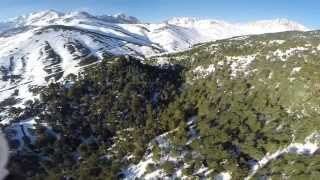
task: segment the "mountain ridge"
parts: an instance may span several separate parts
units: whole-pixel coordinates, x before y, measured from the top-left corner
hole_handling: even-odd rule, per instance
[[[82,15],[92,17],[112,17],[122,19],[133,20],[126,23],[129,23],[142,24],[146,23],[151,24],[156,24],[153,22],[144,22],[140,20],[136,17],[128,15],[124,13],[118,13],[111,15],[104,14],[96,15],[90,14],[89,12],[83,11],[76,11],[62,12],[51,9],[46,10],[38,11],[37,11],[7,19],[8,20],[4,20],[0,21],[0,22],[4,23],[5,22],[12,22],[16,21],[20,19],[34,18],[38,16],[39,17],[50,16],[55,18],[64,17],[62,16]],[[259,23],[263,22],[268,23],[272,22],[282,24],[297,24],[302,25],[296,21],[292,21],[286,18],[264,19],[251,21],[241,22],[235,22],[233,23],[222,20],[209,18],[201,18],[189,16],[175,16],[177,17],[173,17],[166,19],[168,20],[163,20],[159,23],[163,23],[167,22],[175,25],[174,21],[194,22],[199,21],[208,21],[220,23],[237,24],[242,24]]]
[[[142,22],[136,17],[126,15],[122,13],[113,15],[92,15],[87,12],[81,11],[76,11],[64,13],[52,10],[45,10],[17,17],[7,21],[0,22],[0,32],[7,32],[14,28],[31,27],[40,27],[54,25],[76,26],[86,29],[88,28],[100,31],[108,31],[109,26],[115,25],[126,30],[132,34],[135,34],[143,38],[159,45],[164,51],[171,52],[184,50],[189,48],[193,45],[199,43],[207,42],[219,39],[224,39],[236,36],[244,35],[270,33],[286,31],[308,31],[309,29],[299,23],[285,19],[265,20],[248,22],[246,23],[230,23],[225,21],[208,19],[204,19],[188,17],[175,17],[159,23],[146,23]]]

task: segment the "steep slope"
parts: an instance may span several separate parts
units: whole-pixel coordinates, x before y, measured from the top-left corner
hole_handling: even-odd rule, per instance
[[[13,25],[1,33],[0,38],[0,74],[1,78],[0,83],[0,97],[1,101],[7,99],[18,89],[19,92],[16,99],[22,99],[21,103],[33,96],[31,88],[44,85],[51,80],[57,81],[71,73],[77,74],[80,68],[100,60],[105,56],[115,56],[125,54],[143,58],[147,54],[151,54],[163,52],[162,48],[143,37],[132,33],[124,29],[115,23],[125,22],[129,23],[130,19],[123,15],[114,16],[106,16],[98,18],[82,12],[77,12],[63,15],[59,13],[51,11],[44,11],[46,12],[35,13],[28,16],[23,16],[10,21],[8,26]]]
[[[218,177],[221,173],[235,179],[257,179],[261,178],[292,179],[312,179],[318,177],[319,139],[319,105],[318,90],[319,75],[318,77],[320,34],[319,30],[305,33],[291,32],[233,38],[199,45],[192,50],[152,59],[156,62],[184,65],[188,70],[186,75],[189,88],[185,88],[185,94],[170,108],[181,112],[184,122],[178,121],[174,131],[165,135],[167,140],[149,146],[150,149],[139,163],[128,167],[128,176],[148,179],[166,177],[192,177],[196,176],[201,178]],[[172,169],[168,171],[162,166],[169,162]],[[149,164],[153,167],[162,167],[153,171],[148,170]],[[187,106],[192,108],[185,110],[181,107]],[[155,139],[163,138],[162,135]]]
[[[31,179],[37,177],[41,179],[46,179],[50,176],[54,179],[60,179],[60,173],[50,168],[54,166],[59,169],[64,166],[68,172],[73,165],[91,168],[93,162],[98,169],[103,166],[104,174],[98,175],[102,179],[117,179],[121,166],[126,163],[126,159],[121,159],[128,154],[134,153],[139,157],[144,151],[144,142],[148,142],[155,130],[148,133],[143,131],[145,126],[151,127],[153,122],[152,117],[160,113],[162,108],[173,100],[182,81],[181,76],[181,67],[175,66],[165,69],[154,66],[143,64],[138,59],[131,57],[120,57],[116,58],[106,59],[98,65],[89,66],[79,77],[71,78],[63,83],[51,84],[41,91],[41,100],[28,103],[25,112],[13,107],[10,116],[23,119],[27,117],[33,120],[37,125],[27,124],[25,120],[15,123],[5,129],[12,152],[10,168],[12,179],[16,178]],[[95,155],[90,153],[86,155],[85,148],[101,149],[101,153],[108,151],[109,156],[94,158],[88,165],[86,160],[79,164],[78,160]],[[89,174],[87,177],[79,174],[87,173],[77,168],[66,174],[65,178],[78,179],[91,179]],[[127,136],[125,143],[130,142],[129,144],[124,144],[123,150],[117,151],[113,149],[122,143],[115,143],[123,140],[122,133]],[[137,140],[144,135],[144,141]],[[134,133],[138,139],[131,137]],[[59,157],[63,157],[64,165]],[[133,148],[141,146],[140,150]],[[127,145],[132,148],[124,149]]]
[[[91,65],[78,77],[71,77],[60,83],[52,84],[41,91],[40,100],[29,102],[23,111],[12,107],[9,111],[17,122],[5,128],[10,140],[11,147],[15,149],[9,169],[15,173],[28,172],[28,178],[36,177],[40,178],[103,179],[107,177],[115,179],[172,179],[176,178],[187,179],[288,179],[316,179],[318,175],[320,139],[319,112],[320,107],[319,82],[320,31],[309,32],[288,32],[260,35],[245,36],[211,42],[197,45],[190,50],[178,53],[153,57],[142,62],[132,57],[124,57],[104,60],[102,64]],[[23,121],[27,116],[29,121]]]

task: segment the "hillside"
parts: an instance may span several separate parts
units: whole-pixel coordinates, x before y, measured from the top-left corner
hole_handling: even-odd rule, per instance
[[[84,12],[75,12],[63,13],[51,10],[48,10],[17,17],[0,23],[0,103],[23,108],[25,103],[29,100],[37,97],[36,91],[51,82],[59,82],[64,80],[68,75],[80,72],[86,67],[99,62],[105,58],[122,55],[128,55],[143,59],[151,56],[185,50],[196,44],[214,40],[249,34],[258,34],[271,32],[290,31],[294,30],[301,31],[309,30],[305,27],[295,22],[284,19],[269,20],[237,24],[214,20],[204,20],[193,18],[174,18],[164,22],[158,23],[146,23],[142,22],[136,18],[122,14],[97,16]],[[12,119],[8,114],[7,108],[2,108],[0,115],[0,120],[2,124],[9,123]]]
[[[10,107],[10,101],[1,104],[14,120],[12,124],[4,128],[9,138],[11,148],[15,150],[10,162],[11,178],[19,178],[19,174],[24,174],[26,179],[110,179],[118,178],[123,179],[141,178],[146,179],[162,178],[203,179],[254,179],[259,178],[286,179],[314,179],[318,178],[319,156],[319,80],[320,31],[301,32],[295,31],[260,35],[243,36],[196,45],[192,49],[179,53],[156,56],[143,61],[129,56],[114,58],[106,58],[102,62],[88,66],[78,76],[70,75],[62,81],[37,90],[39,99],[27,102],[24,108]]]

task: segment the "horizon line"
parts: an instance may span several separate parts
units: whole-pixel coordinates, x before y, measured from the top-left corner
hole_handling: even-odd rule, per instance
[[[12,20],[19,17],[25,16],[29,16],[32,14],[39,13],[47,11],[52,11],[58,13],[60,13],[64,15],[76,12],[83,12],[93,16],[106,16],[125,15],[128,17],[132,17],[136,18],[142,23],[155,23],[155,24],[159,23],[163,23],[167,21],[171,20],[175,18],[188,18],[193,19],[198,21],[207,20],[215,21],[219,21],[231,24],[244,24],[262,21],[269,21],[282,20],[297,23],[309,29],[305,24],[299,21],[291,20],[290,18],[286,17],[266,18],[259,19],[255,19],[243,21],[234,21],[226,20],[218,18],[211,17],[195,16],[183,16],[185,15],[177,16],[171,16],[163,19],[159,21],[145,21],[143,20],[141,21],[139,16],[130,15],[130,14],[123,12],[113,13],[115,14],[95,13],[91,11],[93,10],[71,10],[66,11],[53,9],[49,8],[50,9],[37,10],[31,11],[28,13],[23,13],[19,15],[16,15],[12,17],[4,18],[0,18],[0,22],[4,22]]]

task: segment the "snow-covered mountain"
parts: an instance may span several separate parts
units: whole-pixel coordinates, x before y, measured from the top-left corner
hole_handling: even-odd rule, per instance
[[[12,95],[16,87],[19,87],[19,99],[28,99],[32,94],[29,89],[34,86],[44,85],[51,80],[57,80],[71,73],[77,73],[79,68],[99,60],[106,56],[123,54],[136,56],[142,58],[155,54],[178,51],[186,49],[195,44],[220,39],[243,35],[297,30],[302,32],[309,29],[297,23],[282,19],[252,22],[245,24],[234,24],[222,21],[210,20],[201,20],[193,18],[174,18],[161,23],[143,23],[136,18],[122,14],[94,16],[86,12],[75,12],[63,13],[51,10],[48,10],[17,17],[4,22],[0,22],[0,101],[4,100]]]
[[[276,32],[291,31],[295,30],[300,31],[305,31],[309,29],[300,24],[286,19],[264,20],[254,22],[244,23],[245,24],[239,23],[235,23],[235,24],[217,20],[209,20],[211,19],[204,20],[193,18],[183,17],[181,18],[173,18],[167,21],[167,24],[185,28],[191,33],[192,39],[198,43],[205,42],[213,40],[231,38],[229,37],[237,36],[255,34],[274,33]]]

